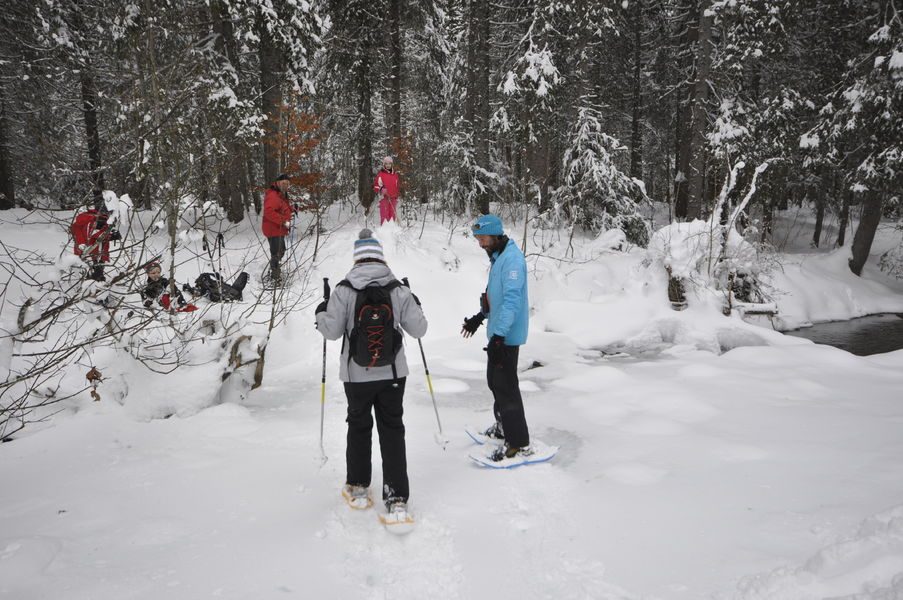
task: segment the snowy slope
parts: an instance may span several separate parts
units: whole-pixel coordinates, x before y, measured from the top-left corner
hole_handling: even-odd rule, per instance
[[[407,351],[412,368],[406,401],[411,502],[419,524],[409,537],[387,536],[372,511],[351,512],[338,494],[344,478],[344,398],[337,376],[338,343],[329,345],[325,432],[326,464],[318,456],[321,337],[312,329],[314,299],[280,328],[269,346],[265,384],[241,403],[199,404],[209,370],[150,377],[128,370],[131,386],[123,402],[81,400],[47,428],[38,428],[0,449],[0,598],[54,598],[108,600],[127,598],[535,598],[792,599],[848,596],[863,600],[894,598],[903,580],[903,465],[902,352],[862,358],[723,317],[701,305],[677,314],[669,309],[662,275],[643,269],[641,253],[613,253],[586,242],[567,261],[531,255],[531,335],[521,354],[522,386],[532,436],[563,447],[551,463],[503,472],[482,470],[465,458],[472,447],[463,426],[488,424],[492,399],[485,388],[483,339],[460,339],[460,320],[476,311],[489,263],[472,239],[427,222],[424,231],[386,226],[377,231],[396,276],[408,276],[431,321],[424,343],[445,433],[453,440],[444,451],[432,440],[437,426],[417,350]],[[351,244],[361,223],[352,221],[330,236],[312,280],[341,278],[350,266]],[[892,291],[851,281],[848,293],[860,306],[901,301]],[[192,407],[169,419],[156,419],[163,399],[169,408]],[[47,250],[65,238],[49,230],[40,240]],[[374,449],[374,490],[379,487],[379,453]],[[822,287],[828,275],[812,274]],[[538,252],[532,237],[527,252]]]

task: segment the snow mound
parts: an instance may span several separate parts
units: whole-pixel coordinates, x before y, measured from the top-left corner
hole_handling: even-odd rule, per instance
[[[843,598],[847,600],[893,600],[903,597],[903,505],[864,520],[855,533],[819,551],[799,567],[783,567],[766,574],[755,575],[741,580],[735,600],[818,600],[826,598]]]

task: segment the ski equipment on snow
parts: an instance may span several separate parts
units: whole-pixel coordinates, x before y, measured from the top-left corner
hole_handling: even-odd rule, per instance
[[[533,440],[530,446],[517,452],[513,457],[504,457],[499,460],[493,460],[489,457],[496,452],[499,447],[494,445],[488,453],[470,453],[469,458],[481,466],[496,469],[510,469],[525,465],[541,463],[551,460],[557,453],[560,447],[556,446],[549,446],[537,440]]]
[[[320,431],[319,440],[322,464],[325,464],[328,458],[325,452],[323,439],[324,427],[325,401],[326,368],[327,350],[327,341],[324,336],[323,345],[321,385],[320,420]],[[330,290],[328,282],[328,278],[324,278],[324,301],[328,303],[330,294]]]
[[[449,441],[444,434],[442,428],[430,375],[423,347],[422,340],[418,338],[418,342],[429,390],[433,405],[438,427],[438,432],[435,437],[435,440],[444,450]],[[402,279],[404,285],[410,289],[410,285],[407,276]]]
[[[504,441],[504,435],[502,431],[500,423],[495,423],[487,429],[481,430],[471,426],[465,426],[465,432],[476,444],[483,445],[487,443],[496,443]]]

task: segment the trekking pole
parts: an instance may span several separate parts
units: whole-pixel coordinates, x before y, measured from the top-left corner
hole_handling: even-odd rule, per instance
[[[325,452],[323,439],[324,435],[325,392],[326,388],[326,369],[327,341],[324,336],[323,345],[323,356],[321,382],[320,429],[320,435],[319,440],[322,464],[325,465],[328,458]],[[330,294],[330,290],[328,282],[328,278],[324,278],[324,301],[328,302]]]
[[[438,428],[438,432],[434,436],[434,440],[444,451],[449,441],[444,435],[442,428],[429,370],[422,342],[419,338],[417,339],[424,367],[429,392],[431,397]],[[410,289],[408,278],[406,277],[402,279],[403,284]]]

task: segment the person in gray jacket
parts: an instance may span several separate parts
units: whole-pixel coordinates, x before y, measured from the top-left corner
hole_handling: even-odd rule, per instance
[[[342,283],[336,286],[328,302],[324,301],[316,308],[316,325],[319,332],[328,340],[343,338],[339,377],[343,381],[348,404],[347,414],[346,481],[342,494],[353,508],[367,508],[373,503],[370,497],[373,411],[375,415],[383,467],[383,483],[382,498],[389,513],[406,513],[409,494],[403,416],[403,398],[408,368],[403,347],[401,330],[418,339],[427,332],[427,322],[416,296],[398,282],[386,263],[381,244],[368,229],[362,229],[354,246],[354,265]],[[386,293],[391,302],[391,317],[395,331],[387,334],[393,336],[394,342],[388,342],[397,353],[370,364],[359,364],[357,346],[354,339],[356,313],[360,312],[361,293],[369,286],[383,288],[376,293]]]

